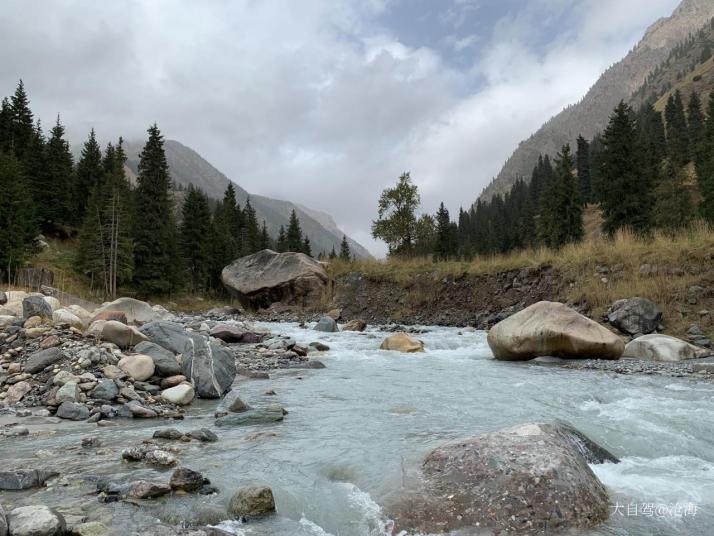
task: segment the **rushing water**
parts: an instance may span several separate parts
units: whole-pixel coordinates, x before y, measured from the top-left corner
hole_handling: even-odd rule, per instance
[[[126,422],[115,427],[94,429],[81,424],[48,437],[13,439],[0,444],[3,464],[61,467],[63,478],[45,490],[0,496],[3,504],[47,503],[123,528],[117,534],[127,534],[127,528],[155,517],[177,521],[213,503],[225,504],[233,488],[258,481],[273,487],[278,515],[244,525],[224,523],[219,526],[244,535],[384,535],[389,524],[379,509],[402,484],[428,450],[451,439],[535,420],[565,419],[618,456],[623,462],[592,467],[609,491],[613,506],[611,520],[589,535],[628,536],[712,535],[714,508],[714,386],[689,380],[649,376],[629,376],[493,361],[482,332],[462,333],[453,328],[432,328],[420,336],[428,350],[421,355],[378,351],[383,334],[378,332],[326,334],[303,330],[292,324],[264,324],[275,332],[287,334],[304,344],[320,339],[332,348],[320,356],[327,369],[273,372],[270,380],[240,380],[235,388],[250,405],[277,401],[290,411],[283,422],[271,425],[218,429],[218,444],[180,444],[182,464],[204,473],[223,493],[215,498],[169,498],[154,509],[120,504],[97,510],[86,475],[116,475],[125,478],[169,478],[142,464],[130,466],[119,461],[117,449],[149,437],[157,422]],[[213,424],[212,415],[219,403],[203,401],[190,407],[188,418],[174,426],[185,431]],[[96,454],[78,447],[80,438],[92,434],[114,449]],[[266,389],[275,389],[276,396],[265,396]]]

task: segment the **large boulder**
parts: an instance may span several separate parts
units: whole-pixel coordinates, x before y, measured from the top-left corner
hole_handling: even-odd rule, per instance
[[[399,332],[384,339],[380,346],[380,349],[393,351],[413,353],[418,352],[424,352],[424,346],[423,342],[410,336],[404,332]]]
[[[23,300],[11,300],[7,302],[7,303],[0,307],[0,315],[9,316],[19,317],[23,317]]]
[[[247,486],[240,489],[231,497],[228,510],[230,514],[238,518],[247,517],[260,517],[275,512],[275,504],[272,491],[269,487],[263,486]]]
[[[101,333],[101,339],[115,344],[121,348],[127,348],[135,345],[143,341],[148,340],[146,336],[133,326],[129,326],[117,321],[109,320],[111,321],[96,321],[103,322]]]
[[[516,361],[527,360],[542,356],[552,356],[566,358],[585,358],[618,359],[624,351],[624,344],[619,337],[602,326],[561,303],[542,301],[532,305],[496,324],[488,333],[487,341],[496,359]]]
[[[157,320],[144,325],[140,328],[140,332],[146,336],[148,340],[176,354],[183,352],[191,334],[180,324],[171,321]]]
[[[61,514],[50,508],[44,505],[31,505],[16,508],[9,513],[7,517],[9,528],[9,534],[12,536],[52,536],[64,534],[66,526],[65,520]]]
[[[86,326],[84,321],[69,309],[61,308],[54,311],[52,315],[52,318],[54,325],[59,326],[66,325],[80,330],[84,330]]]
[[[135,354],[137,355],[124,356],[118,363],[118,367],[136,381],[144,381],[150,378],[155,373],[155,367],[153,359],[150,356],[141,354]]]
[[[219,398],[229,391],[236,375],[235,358],[231,353],[216,342],[210,342],[201,335],[189,333],[187,341],[182,353],[182,360],[183,374],[194,384],[196,395],[201,398]]]
[[[240,258],[224,268],[221,275],[221,279],[224,285],[233,296],[237,297],[244,306],[255,308],[267,307],[278,302],[287,305],[305,306],[318,305],[322,300],[328,279],[327,273],[319,262],[305,254],[291,252],[279,253],[266,249],[251,255]]]
[[[661,322],[662,318],[662,312],[655,303],[647,299],[639,297],[619,300],[613,303],[607,314],[607,318],[608,322],[622,332],[630,335],[643,334],[649,334],[655,331]]]
[[[158,315],[148,303],[132,298],[124,297],[104,304],[94,311],[95,315],[109,311],[117,311],[125,313],[127,321],[130,323],[143,324],[158,319]]]
[[[625,347],[623,357],[666,362],[677,362],[686,360],[699,358],[709,354],[708,352],[680,339],[666,335],[654,334],[640,336],[629,342]]]
[[[34,295],[26,298],[22,301],[23,313],[23,318],[27,319],[31,317],[36,316],[43,318],[52,318],[53,309],[52,306],[44,297]]]
[[[154,362],[156,374],[161,377],[169,377],[181,374],[182,370],[180,365],[174,353],[150,341],[144,341],[133,347],[136,352],[149,356]]]
[[[581,530],[598,525],[608,518],[609,502],[606,490],[589,467],[588,463],[617,462],[616,458],[565,423],[531,423],[454,441],[437,448],[426,456],[418,482],[388,509],[388,514],[395,522],[395,533],[402,531],[425,533],[466,532],[547,534]]]
[[[337,323],[332,317],[328,316],[322,316],[316,324],[313,329],[317,331],[326,332],[338,332],[339,330]]]

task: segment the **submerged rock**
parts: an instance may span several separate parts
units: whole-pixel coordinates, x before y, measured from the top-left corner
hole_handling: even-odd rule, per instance
[[[615,460],[612,455],[569,426],[562,424],[531,423],[454,441],[433,450],[424,460],[420,483],[388,509],[389,517],[395,520],[395,532],[403,530],[428,533],[442,533],[460,530],[483,530],[488,532],[535,534],[587,529],[607,520],[609,513],[608,493],[587,464]]]
[[[33,505],[16,508],[7,515],[10,536],[53,536],[63,534],[65,530],[66,524],[62,515],[47,506],[41,505]]]
[[[235,413],[221,417],[216,420],[216,426],[222,427],[225,426],[237,426],[263,424],[282,421],[284,418],[284,409],[276,405],[271,406],[251,409],[240,413]]]
[[[639,297],[619,300],[613,304],[607,314],[607,321],[622,332],[630,335],[643,334],[650,334],[656,330],[662,320],[662,312],[656,304],[647,299]]]
[[[626,345],[623,356],[633,358],[665,362],[676,362],[703,357],[707,352],[687,342],[677,338],[665,335],[655,334],[650,334],[639,337],[631,341]]]
[[[423,342],[410,336],[406,333],[400,332],[385,338],[380,347],[380,349],[385,350],[413,353],[418,352],[424,352],[424,346]]]
[[[228,510],[230,514],[238,518],[249,517],[260,517],[275,512],[275,504],[272,491],[269,487],[263,486],[247,486],[240,489],[231,497]]]
[[[600,325],[561,303],[543,301],[534,304],[498,323],[488,332],[487,341],[496,359],[517,361],[528,360],[542,356],[552,356],[564,358],[585,358],[618,359],[624,351],[624,344],[619,337]]]
[[[48,479],[58,476],[58,472],[33,469],[30,470],[0,471],[0,490],[11,490],[15,491],[36,488],[43,486]]]

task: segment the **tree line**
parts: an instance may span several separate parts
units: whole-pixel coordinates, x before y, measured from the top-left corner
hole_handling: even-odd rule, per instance
[[[40,121],[35,121],[24,85],[20,80],[12,97],[3,99],[0,108],[0,269],[7,277],[37,252],[40,233],[66,238],[76,233],[79,239],[74,267],[107,297],[116,297],[119,286],[143,296],[165,295],[181,290],[203,293],[221,289],[220,274],[223,268],[236,258],[267,248],[312,254],[309,238],[301,231],[299,219],[293,209],[287,230],[282,228],[276,240],[269,235],[265,221],[260,224],[249,198],[242,208],[237,200],[234,186],[229,183],[222,200],[214,201],[192,185],[178,193],[170,176],[162,134],[155,123],[148,130],[148,138],[139,157],[137,184],[132,187],[125,173],[126,156],[121,138],[101,149],[93,129],[84,143],[76,166],[59,117],[48,136],[44,136]]]
[[[408,173],[403,174],[395,187],[384,190],[378,204],[378,218],[372,225],[373,236],[386,242],[392,255],[432,255],[436,258],[468,258],[539,246],[559,248],[584,237],[583,212],[587,204],[597,205],[603,214],[602,230],[610,237],[624,227],[642,235],[657,229],[674,231],[687,225],[696,217],[714,223],[714,91],[709,97],[705,113],[699,96],[693,92],[686,104],[678,90],[669,96],[663,114],[647,103],[636,112],[623,101],[616,107],[605,130],[588,141],[579,135],[574,154],[567,143],[553,159],[548,155],[539,157],[528,182],[520,177],[506,195],[496,195],[489,201],[480,200],[467,210],[460,209],[456,222],[449,222],[449,214],[442,203],[435,216],[427,214],[416,216],[420,201],[418,192]]]

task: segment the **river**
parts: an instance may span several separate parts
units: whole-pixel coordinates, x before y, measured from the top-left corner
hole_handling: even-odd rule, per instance
[[[384,334],[377,331],[327,334],[307,331],[294,324],[260,324],[305,344],[318,339],[332,348],[319,357],[326,369],[271,371],[271,380],[237,380],[235,387],[243,400],[253,405],[277,401],[290,412],[281,424],[215,429],[220,441],[210,444],[179,444],[181,464],[204,473],[223,493],[213,497],[173,497],[148,508],[120,503],[99,507],[92,493],[94,476],[113,476],[121,479],[154,478],[167,481],[169,472],[160,474],[148,466],[122,463],[117,450],[151,437],[157,421],[123,421],[114,427],[97,428],[82,424],[59,429],[55,434],[30,438],[13,438],[0,443],[3,465],[50,467],[60,470],[63,476],[45,489],[0,495],[0,502],[6,506],[44,503],[109,524],[119,533],[158,518],[176,521],[193,516],[210,504],[225,504],[234,488],[257,481],[272,486],[278,514],[243,525],[227,522],[219,526],[244,535],[310,535],[359,536],[387,534],[389,525],[380,509],[411,475],[427,451],[451,439],[531,421],[564,419],[621,458],[621,463],[592,466],[609,491],[613,505],[610,522],[586,534],[593,536],[711,535],[714,512],[714,386],[686,378],[632,376],[492,360],[483,332],[461,332],[455,328],[428,328],[420,337],[428,350],[422,354],[402,354],[377,350]],[[169,424],[183,431],[213,426],[213,414],[221,401],[201,401],[188,408],[186,420]],[[106,447],[96,452],[78,447],[82,437],[97,435]],[[276,396],[264,395],[271,388]]]

